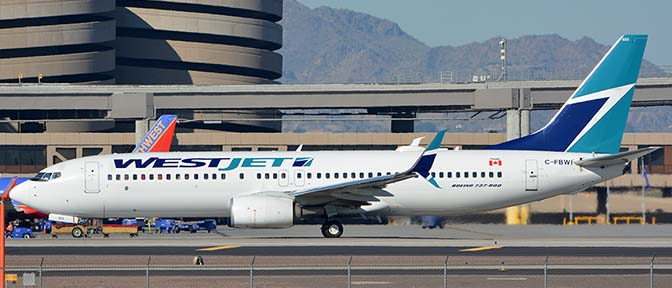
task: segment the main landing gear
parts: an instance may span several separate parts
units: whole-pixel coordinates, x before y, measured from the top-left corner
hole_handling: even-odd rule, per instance
[[[332,220],[328,220],[322,225],[321,229],[322,235],[326,238],[336,238],[340,237],[343,233],[343,225],[338,221]]]

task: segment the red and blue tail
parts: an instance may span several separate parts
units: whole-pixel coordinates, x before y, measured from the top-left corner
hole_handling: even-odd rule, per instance
[[[162,115],[151,128],[142,140],[141,142],[137,143],[136,148],[131,152],[136,153],[161,152],[169,152],[174,134],[175,127],[177,120],[177,115]]]

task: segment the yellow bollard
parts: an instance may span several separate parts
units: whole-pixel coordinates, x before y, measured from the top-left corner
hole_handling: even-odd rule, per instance
[[[529,224],[530,216],[530,205],[528,204],[524,204],[526,205],[521,205],[519,208],[519,214],[520,224],[525,225]]]
[[[518,206],[514,206],[506,208],[506,224],[511,225],[516,225],[520,224],[520,207]]]

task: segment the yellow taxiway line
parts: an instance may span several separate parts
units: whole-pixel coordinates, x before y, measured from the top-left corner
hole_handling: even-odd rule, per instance
[[[486,246],[471,248],[458,250],[461,252],[470,252],[481,251],[497,249],[502,248],[502,246],[494,245],[489,245],[491,246]]]
[[[233,249],[241,247],[239,246],[228,245],[224,246],[219,246],[204,248],[198,249],[195,251],[215,251],[227,249]]]

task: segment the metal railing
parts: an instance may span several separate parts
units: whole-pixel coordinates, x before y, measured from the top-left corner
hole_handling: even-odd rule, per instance
[[[332,265],[265,265],[255,263],[256,256],[249,265],[151,265],[149,258],[146,265],[90,265],[86,266],[70,265],[8,266],[6,270],[8,274],[16,273],[20,283],[23,273],[34,273],[35,287],[43,288],[58,287],[74,287],[72,283],[50,282],[49,278],[58,278],[69,279],[78,275],[83,279],[93,280],[97,277],[114,276],[108,287],[115,287],[125,277],[135,277],[138,286],[142,278],[145,287],[181,287],[179,283],[171,283],[170,277],[178,277],[182,279],[211,279],[211,284],[200,284],[199,287],[221,287],[221,283],[237,280],[237,285],[230,285],[226,287],[252,287],[256,285],[265,287],[304,286],[299,284],[288,284],[300,277],[306,278],[309,283],[308,287],[317,287],[322,278],[329,278],[330,287],[351,287],[355,284],[370,283],[389,283],[385,286],[394,286],[392,282],[360,281],[364,279],[389,279],[401,274],[405,278],[417,276],[415,287],[456,287],[453,280],[466,281],[480,281],[485,279],[490,281],[532,279],[525,287],[553,287],[554,282],[560,287],[566,287],[567,283],[560,284],[559,281],[567,281],[566,276],[588,279],[603,277],[611,278],[624,277],[622,283],[633,282],[626,277],[634,277],[638,287],[665,287],[672,282],[672,263],[656,263],[655,256],[647,259],[641,258],[635,263],[552,263],[547,256],[543,262],[529,264],[513,263],[485,264],[451,263],[450,257],[446,257],[442,264],[421,264],[417,265],[399,264],[354,264],[351,256],[347,263]],[[482,287],[498,287],[496,282],[485,282],[493,285],[478,285]],[[656,282],[656,275],[667,278]],[[272,279],[283,279],[281,284]],[[255,284],[260,280],[265,280],[263,284]]]

